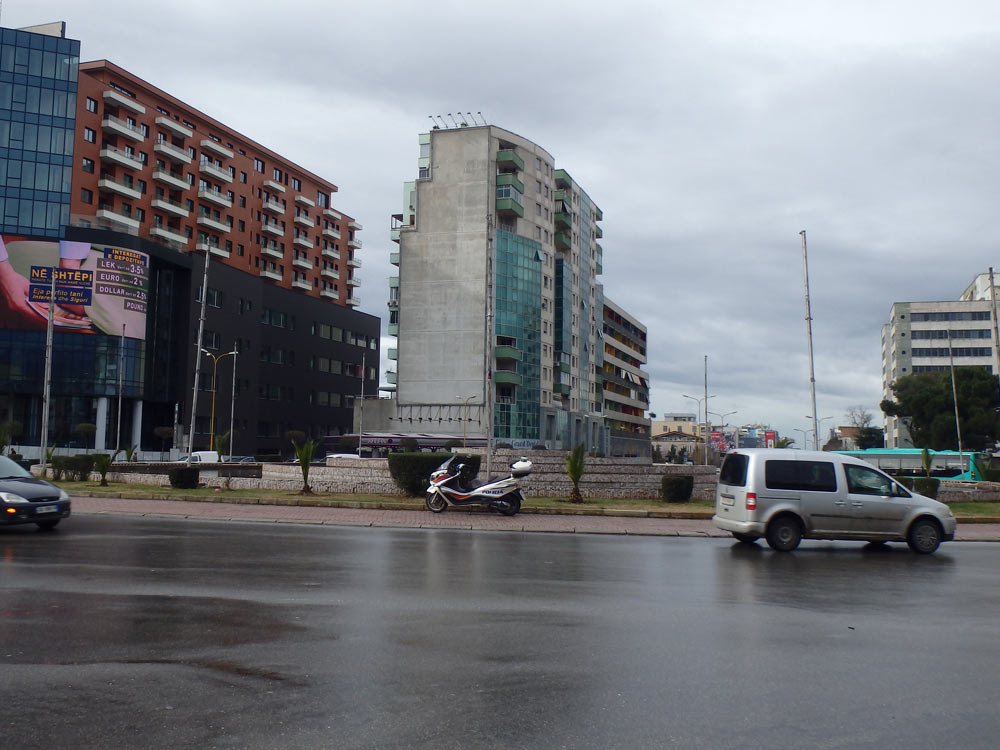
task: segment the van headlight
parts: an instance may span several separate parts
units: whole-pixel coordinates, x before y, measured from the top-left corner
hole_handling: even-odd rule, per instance
[[[30,502],[25,498],[15,493],[5,492],[0,492],[0,500],[8,504],[27,504]]]
[[[66,501],[70,500],[70,495],[64,490],[60,489],[59,494],[59,501]]]

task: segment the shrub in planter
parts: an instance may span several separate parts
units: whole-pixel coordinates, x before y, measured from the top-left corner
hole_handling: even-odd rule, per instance
[[[69,471],[74,474],[75,481],[87,481],[94,469],[95,456],[92,454],[77,454],[70,458]]]
[[[195,489],[198,487],[199,475],[199,468],[191,466],[172,467],[168,472],[169,480],[172,487],[178,489]]]
[[[936,498],[941,480],[934,478],[919,477],[914,479],[914,491],[927,497]]]
[[[914,484],[914,477],[906,476],[897,476],[893,478],[902,485],[911,491],[915,491]]]
[[[447,459],[452,458],[454,454],[448,453],[393,453],[388,456],[388,462],[390,473],[396,485],[410,496],[419,497],[426,491],[430,474]],[[461,456],[457,456],[457,462],[466,464],[466,471],[469,479],[479,472],[480,456]]]
[[[664,502],[685,503],[689,501],[692,495],[693,490],[694,480],[692,476],[663,476],[661,484],[661,494]]]

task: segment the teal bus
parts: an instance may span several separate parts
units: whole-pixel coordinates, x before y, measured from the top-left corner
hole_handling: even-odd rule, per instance
[[[835,452],[855,457],[874,465],[887,474],[894,476],[926,477],[923,462],[923,450],[915,448],[899,449],[876,448],[872,449]],[[958,452],[949,450],[939,451],[929,450],[931,460],[930,475],[935,478],[971,481],[982,481],[982,477],[976,465],[977,460],[988,460],[987,454],[969,451]]]

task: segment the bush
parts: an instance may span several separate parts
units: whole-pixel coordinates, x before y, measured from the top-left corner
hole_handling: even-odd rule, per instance
[[[407,437],[401,441],[401,447],[404,453],[417,453],[421,450],[418,441],[414,438]]]
[[[197,489],[199,480],[199,468],[191,466],[182,466],[178,467],[172,467],[168,472],[169,480],[172,487],[178,489]]]
[[[913,488],[916,493],[932,498],[936,498],[941,480],[934,478],[919,477],[914,479]]]
[[[94,467],[94,454],[79,454],[74,456],[53,456],[51,460],[53,474],[53,478],[58,481],[64,478],[68,481],[87,481]]]
[[[897,482],[905,487],[911,491],[916,491],[914,487],[914,477],[910,476],[895,476],[894,478]]]
[[[661,494],[664,502],[685,503],[689,501],[692,495],[693,490],[694,480],[692,476],[663,476],[661,484]]]
[[[396,485],[410,496],[419,497],[426,491],[430,474],[444,462],[455,455],[450,453],[393,453],[388,456],[388,463],[391,475]],[[472,478],[478,473],[481,456],[457,456],[457,463],[466,463],[466,469],[463,475],[464,479]]]

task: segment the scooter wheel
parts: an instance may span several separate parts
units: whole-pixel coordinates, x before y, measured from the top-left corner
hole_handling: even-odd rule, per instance
[[[520,491],[505,496],[496,502],[494,506],[501,515],[508,516],[513,516],[520,510],[522,498]]]
[[[446,500],[437,492],[427,492],[425,502],[427,508],[434,513],[439,513],[444,511],[447,506]]]

